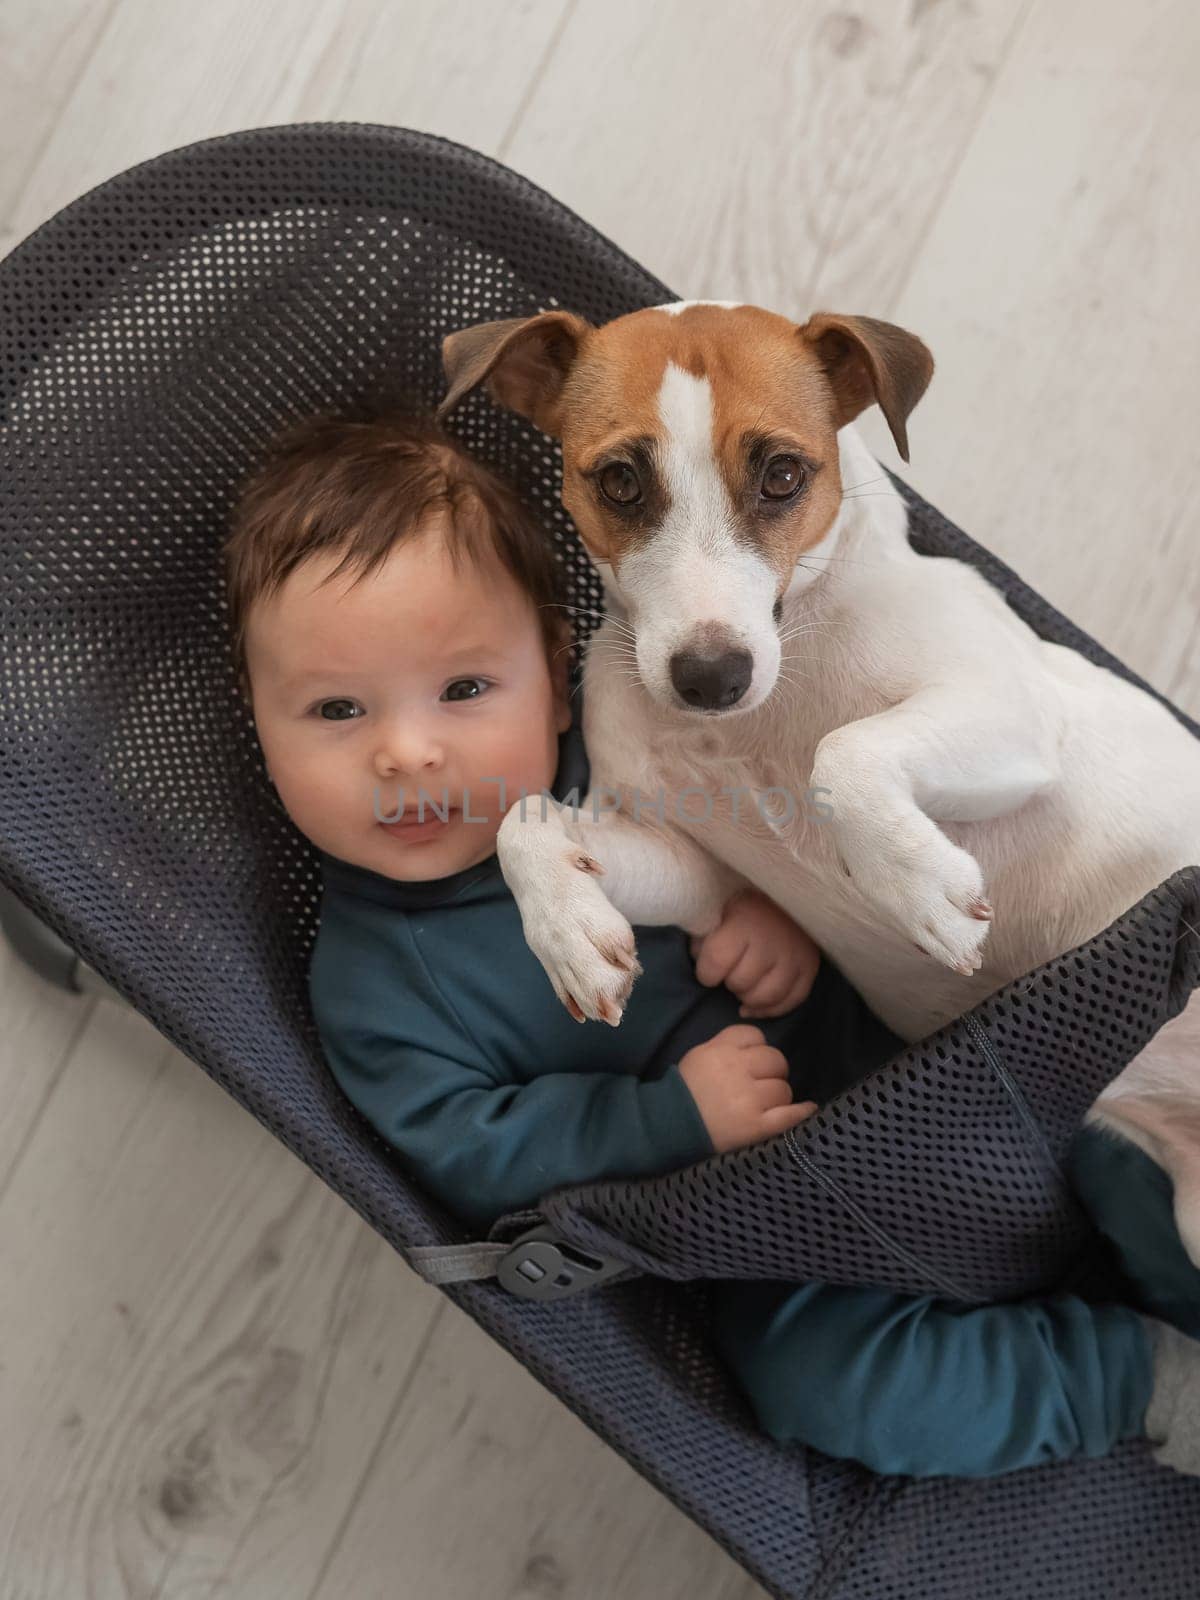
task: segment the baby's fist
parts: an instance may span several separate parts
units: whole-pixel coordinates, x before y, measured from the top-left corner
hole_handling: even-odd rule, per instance
[[[738,1015],[772,1017],[783,1015],[801,1003],[810,992],[819,967],[820,953],[814,942],[777,904],[754,887],[738,890],[725,905],[720,924],[710,934],[690,938],[698,981],[710,987],[723,982],[742,1002]]]
[[[683,1055],[678,1068],[691,1093],[718,1154],[779,1134],[815,1115],[816,1103],[808,1101],[794,1105],[784,1053],[767,1044],[761,1029],[747,1024],[733,1024]]]

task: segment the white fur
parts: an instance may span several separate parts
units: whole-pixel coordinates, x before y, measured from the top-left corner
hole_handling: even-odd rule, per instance
[[[655,535],[622,559],[619,588],[610,565],[602,575],[609,590],[616,590],[623,613],[635,632],[638,671],[650,693],[668,701],[673,697],[668,665],[673,654],[687,648],[702,625],[719,628],[729,647],[749,647],[773,669],[753,683],[744,703],[747,708],[765,698],[779,655],[778,640],[770,619],[776,580],[766,560],[735,537],[735,512],[712,452],[712,399],[709,383],[668,362],[657,401],[663,426],[662,460],[670,507]]]
[[[727,308],[738,308],[743,302],[719,300],[696,299],[698,300],[682,300],[666,303],[650,309],[657,309],[676,316],[690,307],[700,305]]]
[[[669,367],[660,396],[672,505],[662,530],[621,564],[620,582],[602,566],[610,614],[588,647],[583,725],[594,785],[650,794],[684,786],[829,790],[834,820],[822,822],[809,806],[777,820],[717,798],[710,821],[669,818],[661,828],[610,814],[600,827],[552,813],[541,845],[524,835],[519,863],[508,821],[500,831],[500,861],[557,989],[569,965],[575,998],[591,1018],[627,997],[631,980],[601,956],[566,899],[553,839],[583,839],[607,875],[582,879],[587,895],[607,900],[631,923],[677,923],[699,934],[714,926],[733,880],[757,884],[806,928],[888,1025],[911,1041],[931,1033],[1010,981],[1092,937],[1176,869],[1200,862],[1200,744],[1152,697],[1070,649],[1040,640],[975,569],[952,559],[917,556],[906,541],[907,510],[852,425],[838,434],[845,498],[830,533],[798,563],[776,627],[766,563],[732,539],[729,504],[712,454],[708,383]],[[1181,1223],[1200,1261],[1200,1028],[1188,1048],[1168,1059],[1148,1048],[1104,1095],[1095,1115],[1125,1129],[1170,1170],[1191,1209]],[[725,714],[701,713],[677,705],[669,680],[669,656],[699,623],[719,624],[754,654],[754,677],[744,701]],[[1121,1117],[1120,1097],[1184,1100],[1199,1111],[1191,1118]],[[985,895],[995,920],[971,913]]]

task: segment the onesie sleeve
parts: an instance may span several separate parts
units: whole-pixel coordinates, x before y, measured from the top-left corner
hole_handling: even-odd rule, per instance
[[[484,1065],[408,1042],[359,1030],[322,1037],[329,1066],[348,1097],[409,1165],[417,1181],[470,1227],[486,1228],[503,1213],[533,1207],[541,1195],[557,1187],[608,1178],[647,1176],[705,1159],[716,1152],[693,1097],[674,1062],[654,1078],[618,1072],[548,1072],[522,1084],[495,1084]]]

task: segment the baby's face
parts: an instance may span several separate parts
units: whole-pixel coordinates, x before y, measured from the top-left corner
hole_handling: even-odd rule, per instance
[[[493,854],[498,824],[524,788],[531,797],[552,786],[558,761],[558,736],[570,723],[565,650],[551,672],[534,604],[498,561],[484,574],[467,559],[456,573],[433,523],[357,584],[347,572],[322,585],[341,555],[316,556],[294,571],[275,595],[254,605],[247,620],[246,653],[256,726],[270,776],[291,819],[323,851],[397,880],[438,879]],[[426,825],[408,826],[424,790]],[[382,822],[404,808],[404,823]]]

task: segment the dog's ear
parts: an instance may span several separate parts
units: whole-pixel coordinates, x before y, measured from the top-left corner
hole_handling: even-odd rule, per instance
[[[929,384],[935,366],[931,352],[918,337],[895,325],[868,317],[814,313],[798,332],[812,346],[825,371],[834,395],[840,427],[851,421],[872,403],[878,403],[887,421],[901,457],[907,464],[909,460],[906,421]]]
[[[550,311],[526,318],[504,319],[463,328],[445,337],[441,354],[449,388],[436,411],[439,422],[472,390],[485,381],[491,398],[528,419],[549,435],[560,436],[560,400],[563,386],[591,324],[568,311]]]

